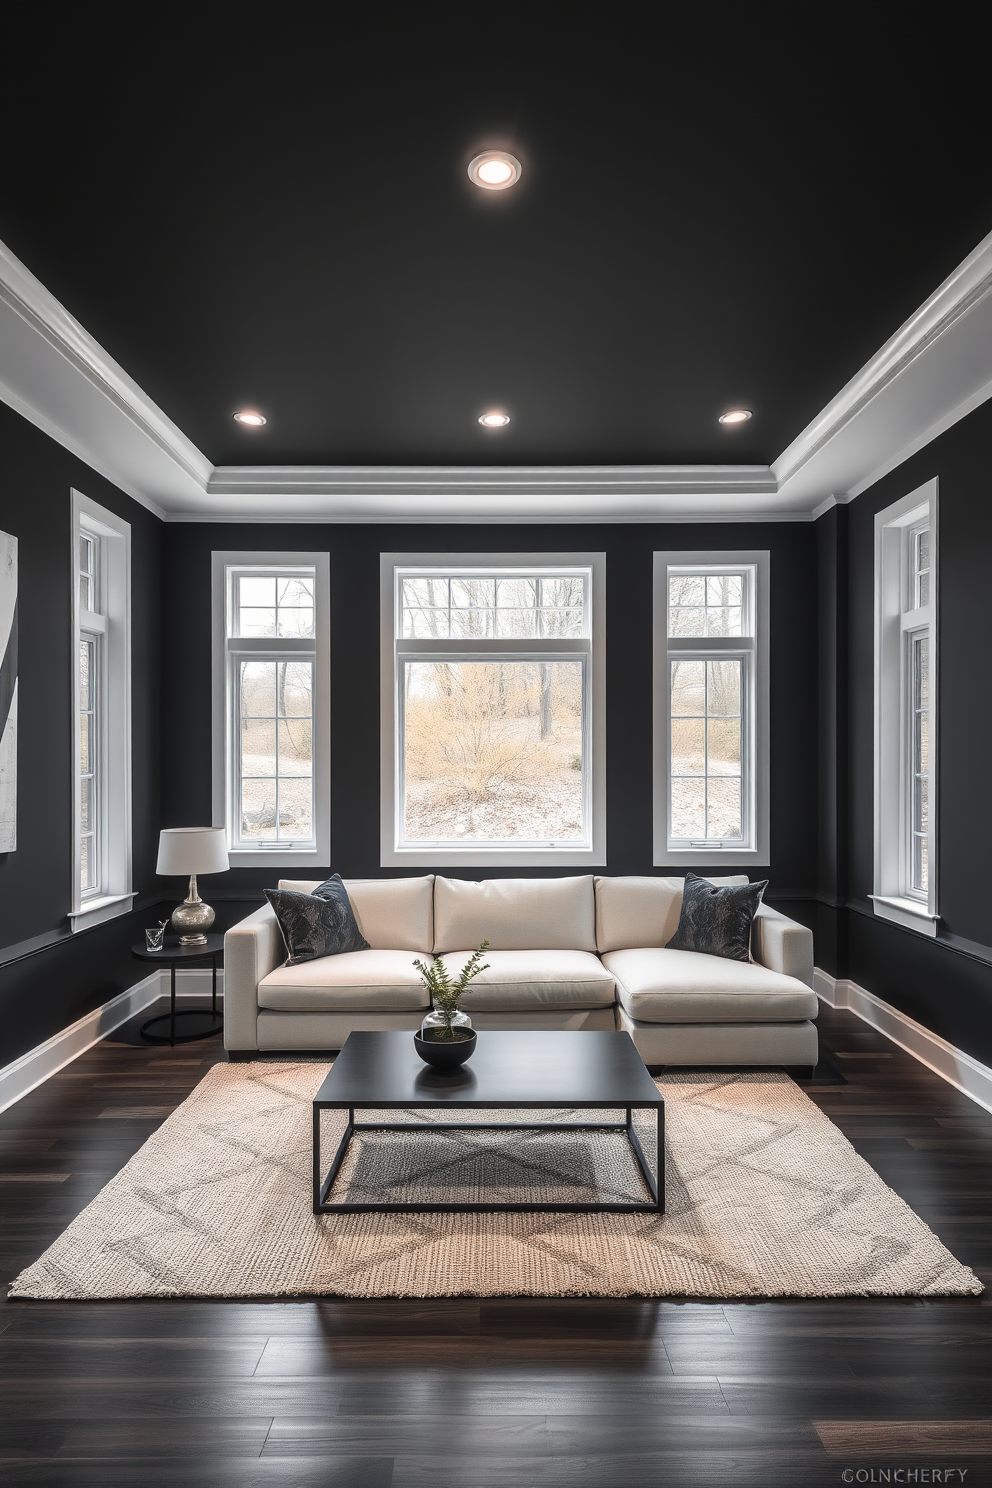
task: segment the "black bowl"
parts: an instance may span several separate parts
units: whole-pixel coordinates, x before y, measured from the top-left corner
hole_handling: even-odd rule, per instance
[[[422,1060],[436,1070],[456,1070],[466,1062],[475,1051],[477,1042],[476,1031],[457,1029],[453,1040],[424,1039],[419,1032],[414,1034],[415,1049]]]

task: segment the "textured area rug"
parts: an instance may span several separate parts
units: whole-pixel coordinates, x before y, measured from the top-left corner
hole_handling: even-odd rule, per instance
[[[786,1075],[766,1072],[667,1075],[657,1082],[666,1098],[667,1214],[369,1214],[314,1217],[311,1192],[311,1101],[326,1072],[326,1065],[259,1063],[214,1066],[197,1088],[38,1261],[17,1277],[11,1295],[41,1299],[329,1295],[373,1298],[466,1295],[727,1297],[976,1294],[983,1287],[855,1151],[841,1133]],[[476,1196],[549,1199],[644,1194],[623,1138],[609,1133],[400,1133],[355,1138],[333,1196]],[[590,1120],[592,1113],[559,1111],[539,1119]],[[330,1154],[336,1133],[327,1127]]]

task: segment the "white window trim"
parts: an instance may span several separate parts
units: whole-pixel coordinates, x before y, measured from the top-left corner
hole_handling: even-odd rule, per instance
[[[875,515],[874,580],[874,856],[872,904],[876,915],[933,938],[937,935],[939,921],[938,902],[937,819],[938,812],[939,678],[938,588],[939,584],[938,481],[934,478]],[[930,756],[928,859],[928,892],[926,901],[905,892],[906,816],[904,802],[907,761],[905,712],[907,650],[904,597],[907,585],[907,533],[928,518],[930,527],[929,606],[911,614],[908,630],[918,629],[917,618],[926,620],[929,636],[930,704],[929,716]]]
[[[717,862],[732,867],[768,865],[770,851],[769,674],[769,599],[770,555],[768,551],[688,551],[673,550],[654,553],[653,802],[655,867],[684,867]],[[698,847],[671,844],[669,834],[670,703],[669,651],[686,649],[679,639],[670,649],[668,631],[668,569],[694,566],[715,568],[748,566],[754,569],[756,592],[753,599],[756,633],[754,639],[754,684],[747,699],[749,734],[753,740],[752,761],[747,772],[748,808],[752,847],[730,848],[709,842]]]
[[[306,567],[315,570],[314,698],[313,706],[314,827],[316,847],[293,848],[282,842],[265,849],[229,847],[230,867],[275,867],[324,868],[330,864],[330,599],[329,554],[325,552],[269,552],[256,550],[212,552],[212,824],[228,831],[230,841],[233,804],[231,770],[233,759],[233,716],[228,702],[230,682],[227,639],[228,568],[254,567]]]
[[[72,604],[73,814],[72,884],[69,917],[73,931],[79,931],[129,912],[135,893],[132,888],[131,633],[131,524],[72,489],[70,563]],[[100,746],[102,819],[101,892],[85,896],[81,895],[79,826],[81,810],[79,724],[80,693],[79,652],[81,631],[92,627],[82,624],[78,580],[78,537],[83,529],[99,538],[102,599],[106,621],[100,682],[102,723]]]
[[[408,552],[380,554],[381,685],[381,865],[417,867],[592,867],[605,866],[606,858],[605,553],[430,553]],[[589,664],[590,740],[588,767],[592,837],[590,846],[539,849],[498,847],[431,847],[428,843],[398,848],[397,820],[399,804],[398,670],[396,666],[395,608],[397,601],[396,569],[405,567],[454,569],[543,568],[585,567],[591,570],[591,643]],[[525,649],[524,643],[499,643],[504,650]],[[562,641],[561,652],[570,651],[569,643]]]

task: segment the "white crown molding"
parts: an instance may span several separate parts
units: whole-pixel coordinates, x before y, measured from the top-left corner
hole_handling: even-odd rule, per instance
[[[814,521],[836,506],[848,504],[854,497],[848,493],[836,493],[828,496],[814,507],[811,514]]]
[[[992,236],[991,232],[901,327],[771,465],[781,493],[790,492],[801,501],[812,498],[820,507],[827,493],[842,492],[855,497],[992,395]]]
[[[769,468],[763,466],[383,467],[215,467],[8,249],[0,243],[0,398],[109,480],[168,521],[524,523],[810,521],[855,496],[992,395],[992,237],[991,233]]]
[[[455,466],[332,467],[217,467],[210,481],[201,520],[245,520],[367,522],[560,522],[760,519],[778,515],[781,507],[773,475],[767,466],[697,466],[554,466],[475,467]]]
[[[216,467],[208,483],[208,493],[241,496],[312,492],[322,495],[368,495],[419,494],[460,497],[465,495],[551,492],[568,496],[587,494],[603,495],[774,494],[778,485],[769,467],[760,465],[604,466],[428,466],[258,466]]]
[[[66,449],[73,455],[133,499],[164,520],[168,519],[166,510],[143,491],[130,484],[127,477],[101,460],[92,449],[84,445],[53,419],[25,401],[20,395],[0,382],[0,400]]]
[[[0,242],[0,398],[139,501],[162,516],[176,498],[191,490],[204,493],[212,464],[9,249]]]

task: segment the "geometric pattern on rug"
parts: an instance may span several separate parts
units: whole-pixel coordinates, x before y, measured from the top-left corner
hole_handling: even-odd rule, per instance
[[[376,1298],[458,1296],[736,1297],[937,1296],[981,1293],[982,1285],[859,1155],[829,1118],[783,1072],[672,1073],[656,1081],[666,1101],[666,1213],[366,1214],[313,1216],[311,1186],[311,1102],[328,1069],[323,1063],[260,1063],[215,1065],[186,1100],[37,1261],[18,1276],[11,1296],[54,1300],[140,1297],[335,1296]],[[354,1138],[333,1195],[483,1198],[645,1198],[644,1188],[624,1138],[608,1133],[384,1133]],[[593,1113],[557,1111],[536,1119],[591,1121]],[[333,1113],[327,1113],[325,1152],[334,1151]]]

